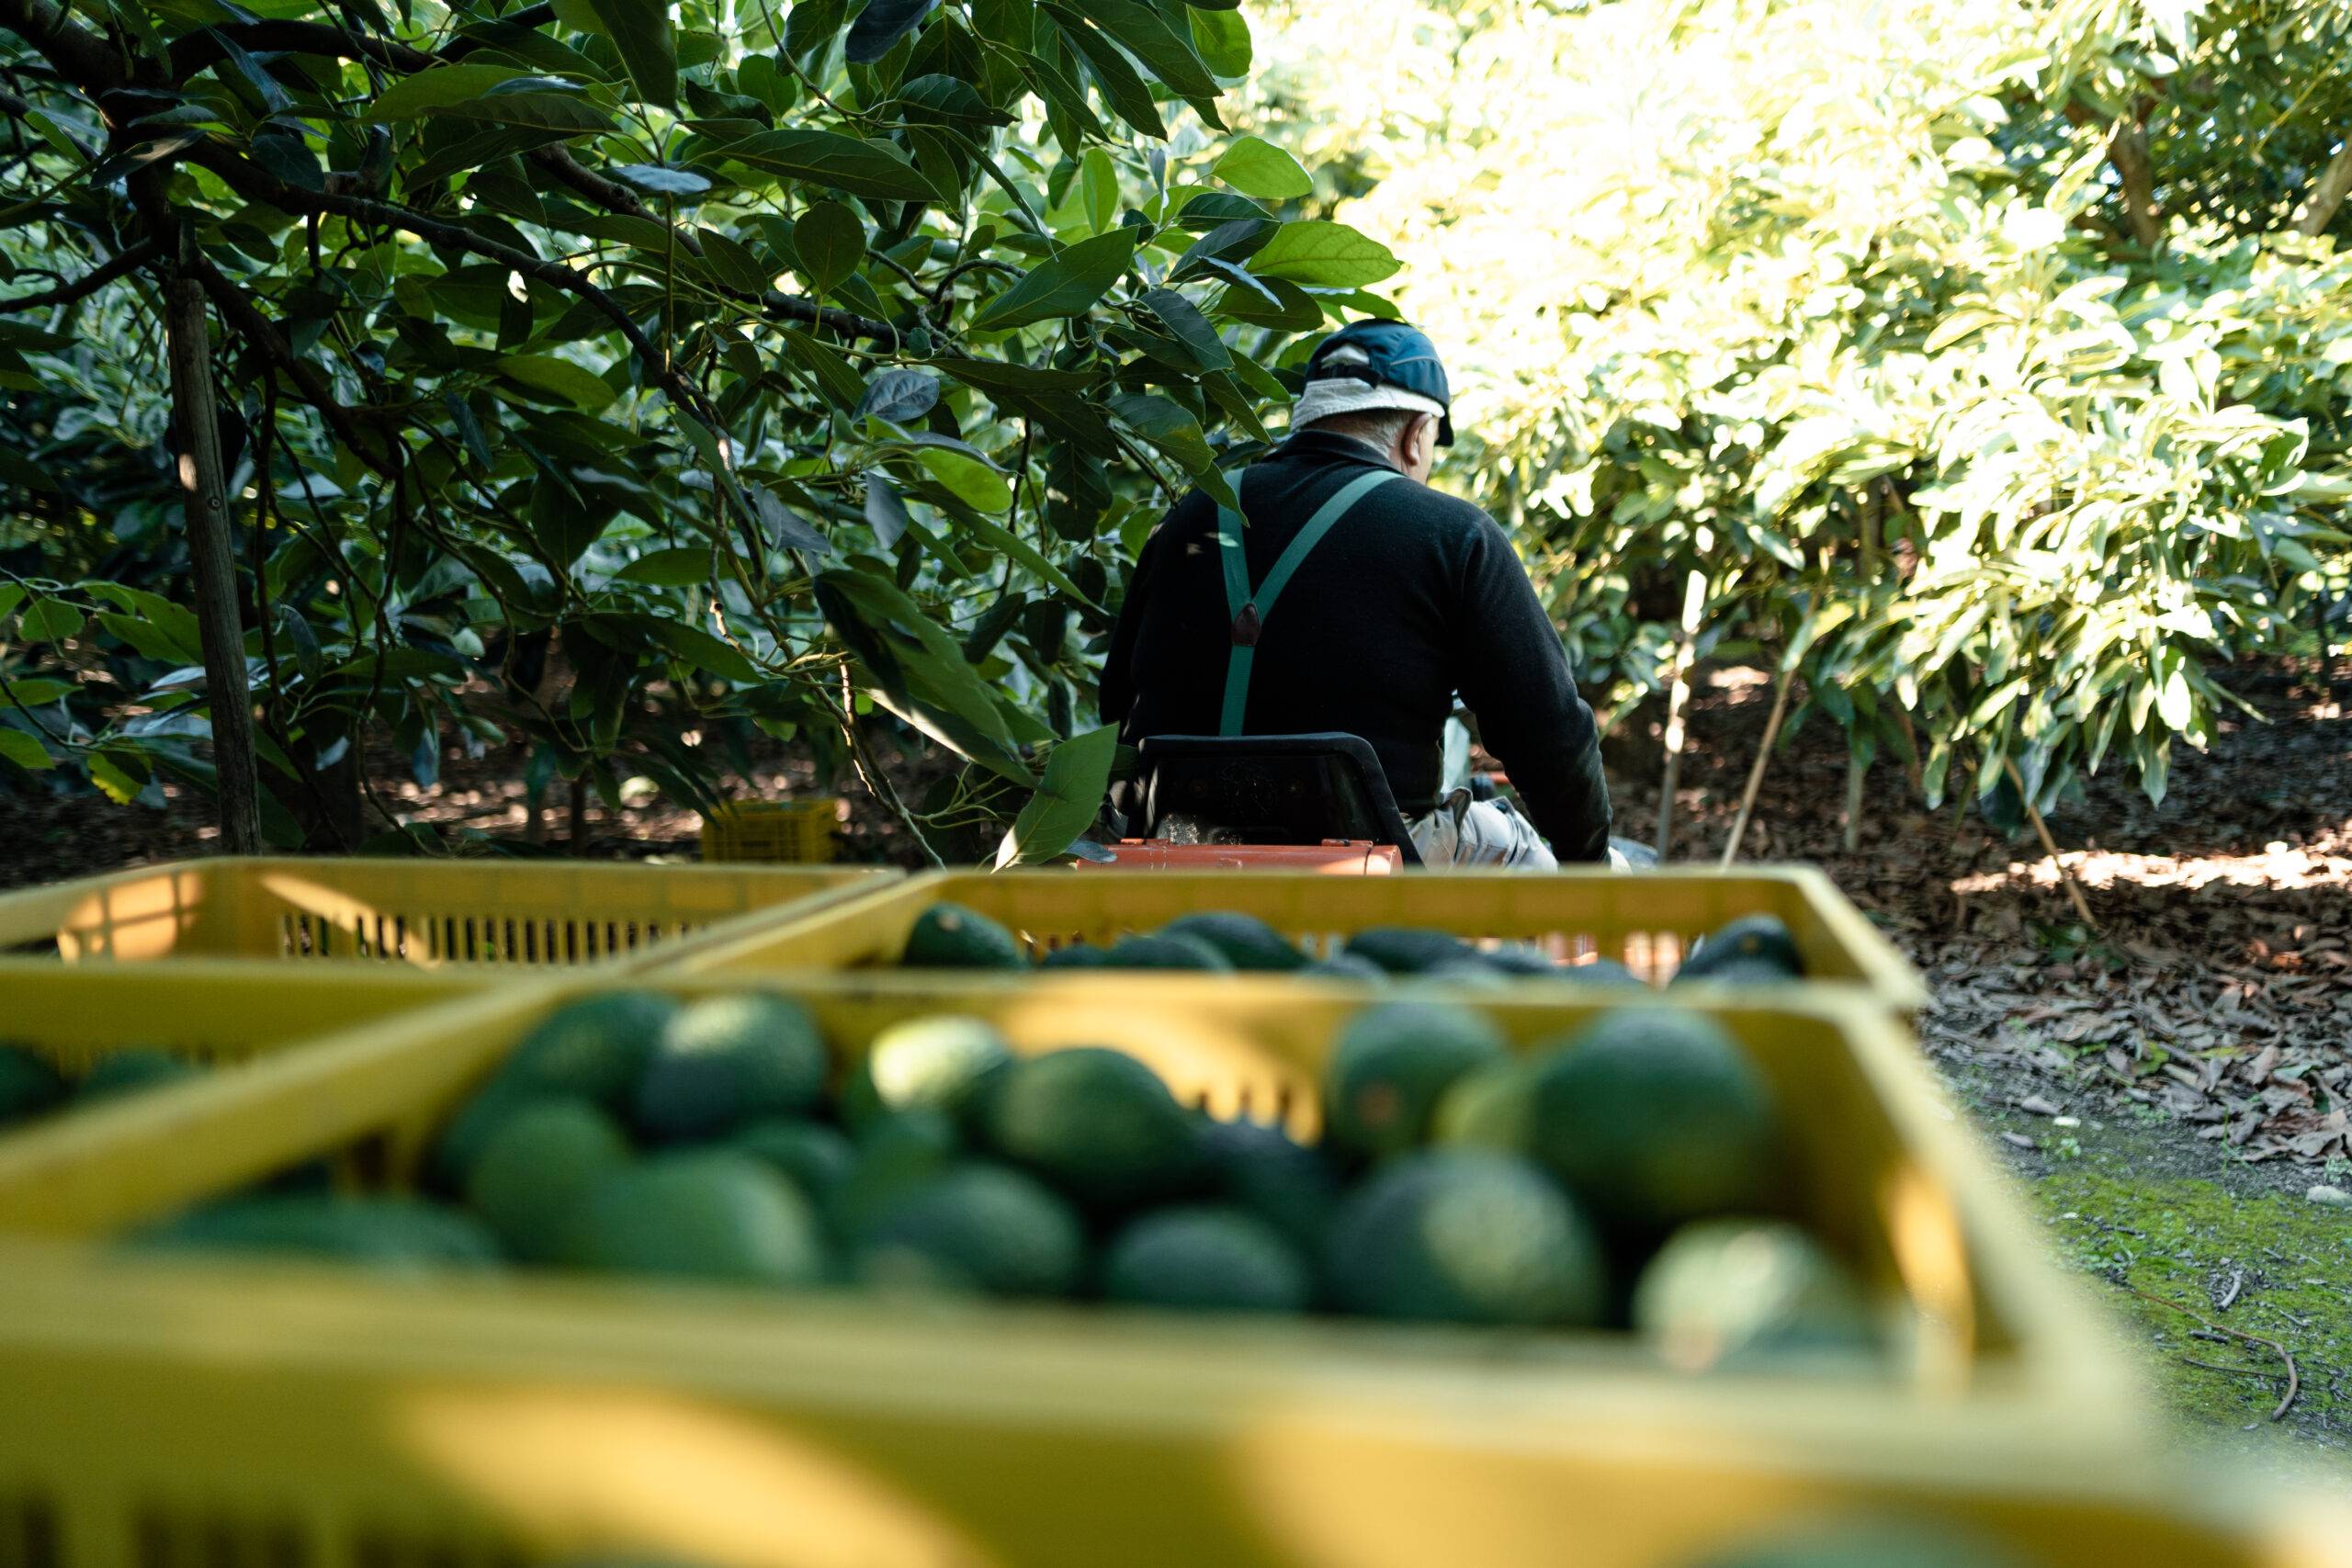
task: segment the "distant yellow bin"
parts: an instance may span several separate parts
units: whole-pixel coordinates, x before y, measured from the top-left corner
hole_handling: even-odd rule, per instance
[[[1812,867],[1621,872],[1578,867],[1544,875],[1490,872],[1412,873],[1387,878],[1338,877],[1302,873],[1057,871],[928,874],[812,912],[749,922],[728,940],[703,944],[679,961],[689,972],[735,974],[894,965],[920,913],[943,899],[962,904],[1012,927],[1035,953],[1081,939],[1102,944],[1203,909],[1236,910],[1259,917],[1319,953],[1368,927],[1417,925],[1475,940],[1534,942],[1561,959],[1606,956],[1656,983],[1669,979],[1692,941],[1743,915],[1770,914],[1788,924],[1806,965],[1807,983],[1865,992],[1883,1007],[1908,1015],[1925,1005],[1928,994],[1917,972],[1825,875]]]
[[[893,871],[860,868],[767,869],[550,861],[288,858],[198,860],[124,871],[0,895],[0,952],[51,950],[68,961],[183,959],[194,956],[390,961],[425,966],[465,964],[568,965],[672,953],[719,923],[756,911],[821,903],[896,877]]]
[[[1074,1306],[922,1303],[842,1292],[778,1295],[539,1273],[391,1280],[326,1268],[136,1258],[25,1236],[0,1245],[0,1533],[10,1505],[60,1547],[51,1568],[211,1561],[334,1564],[538,1562],[595,1552],[708,1564],[1370,1568],[1688,1568],[1699,1551],[1825,1510],[1901,1508],[1990,1530],[2037,1568],[2321,1568],[2324,1563],[2152,1506],[2140,1402],[2083,1300],[2047,1264],[2002,1183],[1949,1114],[1897,1023],[1864,1000],[1805,996],[1773,1008],[1703,1000],[1772,1081],[1791,1112],[1806,1220],[1882,1291],[1908,1296],[1918,1328],[1883,1378],[1668,1374],[1627,1337],[1414,1328],[1340,1320],[1242,1322]],[[359,1145],[349,1169],[411,1170],[432,1130],[550,1008],[616,981],[537,985],[363,1027],[206,1085],[123,1104],[105,1125],[0,1145],[0,1226],[57,1236],[107,1235],[287,1164]],[[1078,976],[1045,981],[835,975],[753,983],[801,997],[847,1055],[889,1021],[941,1010],[990,1017],[1021,1051],[1100,1042],[1147,1059],[1185,1100],[1316,1131],[1315,1073],[1356,999],[1261,978]],[[1524,1044],[1569,1029],[1595,1009],[1456,991]],[[687,997],[742,983],[661,980]]]

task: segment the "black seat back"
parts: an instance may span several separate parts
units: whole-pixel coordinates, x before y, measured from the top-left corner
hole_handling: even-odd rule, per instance
[[[1333,732],[1286,736],[1160,736],[1145,739],[1137,748],[1137,770],[1131,793],[1137,836],[1198,842],[1314,844],[1327,839],[1365,840],[1396,847],[1405,863],[1420,863],[1375,752],[1358,736]]]

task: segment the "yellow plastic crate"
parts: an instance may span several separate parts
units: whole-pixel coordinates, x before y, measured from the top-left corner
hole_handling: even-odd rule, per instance
[[[834,796],[791,801],[746,801],[727,803],[704,816],[700,835],[702,859],[707,863],[825,863],[832,860],[842,802]]]
[[[804,903],[810,908],[899,874],[874,869],[763,870],[614,863],[298,858],[220,858],[139,868],[0,895],[0,953],[51,950],[68,961],[228,957],[393,961],[431,967],[455,964],[566,965],[673,953],[714,926],[752,912]]]
[[[2111,1384],[2112,1363],[2082,1302],[2039,1259],[2026,1225],[1978,1152],[1968,1144],[1898,1025],[1861,1001],[1823,998],[1769,1007],[1704,1000],[1773,1085],[1790,1117],[1803,1219],[1883,1294],[1908,1298],[1916,1324],[1901,1390],[1948,1395]],[[0,1145],[0,1229],[68,1235],[109,1234],[365,1139],[378,1145],[370,1165],[397,1183],[462,1098],[561,999],[600,987],[543,986],[448,1005],[361,1028],[237,1075],[234,1093],[215,1092],[197,1115],[176,1092],[129,1102],[100,1127],[61,1125]],[[837,974],[753,984],[799,996],[846,1055],[894,1021],[932,1011],[972,1012],[994,1021],[1017,1050],[1035,1052],[1080,1043],[1113,1045],[1149,1064],[1181,1099],[1218,1115],[1279,1122],[1309,1142],[1320,1134],[1319,1075],[1331,1043],[1362,999],[1336,990],[1312,995],[1279,979],[1080,976],[1047,987],[951,976],[869,978]],[[1520,1045],[1555,1038],[1610,1004],[1498,1000],[1492,992],[1462,992]],[[743,983],[698,978],[662,983],[683,997],[739,989]],[[1625,1354],[1620,1336],[1559,1337],[1596,1355]]]
[[[0,1040],[44,1056],[74,1078],[85,1075],[100,1057],[129,1048],[153,1048],[214,1068],[245,1064],[401,1013],[483,995],[491,987],[488,974],[435,974],[398,966],[352,973],[307,970],[288,972],[231,962],[90,969],[28,959],[0,959]],[[68,1108],[0,1131],[0,1151],[19,1138],[39,1145],[59,1134],[104,1138],[110,1121],[142,1096],[132,1095],[84,1109]],[[182,1089],[200,1089],[188,1114],[199,1124],[209,1105],[235,1093],[227,1073],[148,1092],[165,1097]]]
[[[1035,954],[1079,940],[1104,943],[1197,911],[1228,908],[1257,916],[1319,954],[1367,928],[1408,924],[1474,940],[1533,942],[1562,960],[1596,956],[1620,961],[1654,984],[1669,978],[1692,941],[1744,914],[1774,914],[1788,925],[1805,962],[1809,983],[1860,988],[1888,1009],[1908,1014],[1925,1005],[1928,994],[1918,973],[1819,870],[1793,866],[1723,872],[1700,869],[1639,872],[1574,868],[1545,875],[1489,872],[1415,873],[1391,877],[1340,877],[1300,873],[1057,871],[928,874],[811,913],[752,922],[727,941],[705,944],[681,964],[688,972],[741,974],[894,966],[918,916],[935,901],[959,902],[1010,926]]]
[[[390,1292],[315,1273],[33,1264],[18,1253],[0,1273],[0,1541],[41,1543],[8,1560],[46,1568],[163,1568],[185,1562],[354,1568],[631,1561],[758,1568],[1695,1568],[1706,1552],[1830,1517],[1897,1516],[1938,1538],[1962,1530],[2004,1547],[2022,1568],[2345,1568],[2352,1524],[2321,1502],[2252,1495],[2153,1461],[2068,1448],[2070,1424],[2021,1444],[1963,1413],[1895,1432],[1837,1418],[1831,1399],[1782,1389],[1773,1431],[1660,1411],[1645,1379],[1538,1376],[1498,1367],[1438,1377],[1414,1359],[1335,1354],[1307,1337],[1201,1331],[1124,1345],[1088,1327],[944,1313],[925,1322],[735,1302],[557,1301],[532,1291]],[[643,1324],[657,1310],[673,1333],[655,1339]]]
[[[1776,1008],[1708,1002],[1790,1107],[1811,1223],[1882,1289],[1907,1293],[1920,1323],[1906,1360],[1883,1379],[1668,1375],[1623,1335],[1529,1335],[1322,1320],[1246,1322],[1072,1306],[896,1301],[841,1292],[790,1295],[536,1273],[393,1281],[323,1267],[146,1258],[21,1238],[0,1247],[0,1538],[11,1509],[60,1547],[53,1568],[169,1563],[193,1553],[295,1565],[537,1562],[592,1551],[719,1564],[1351,1567],[1675,1568],[1719,1543],[1823,1510],[1905,1508],[1994,1532],[2036,1568],[2320,1568],[2323,1563],[2151,1506],[2145,1455],[2120,1463],[2142,1408],[2080,1298],[2048,1267],[2012,1202],[1884,1010],[1853,998],[1804,998]],[[457,1003],[254,1066],[198,1118],[181,1091],[124,1105],[105,1134],[0,1148],[0,1224],[72,1236],[111,1232],[288,1163],[361,1145],[352,1169],[411,1170],[431,1131],[551,1007],[602,986],[571,983]],[[1052,987],[955,977],[831,976],[766,983],[800,997],[848,1053],[892,1020],[944,1008],[989,1017],[1025,1052],[1091,1040],[1133,1051],[1189,1100],[1315,1131],[1314,1075],[1355,1000],[1261,979],[1076,976]],[[1521,1044],[1550,1037],[1594,1010],[1461,992]],[[662,985],[689,997],[734,987],[691,979]]]

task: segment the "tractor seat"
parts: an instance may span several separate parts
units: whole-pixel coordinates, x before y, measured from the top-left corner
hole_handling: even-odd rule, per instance
[[[1353,840],[1395,847],[1403,864],[1421,863],[1376,755],[1367,741],[1354,735],[1332,732],[1278,736],[1159,736],[1145,739],[1138,746],[1136,775],[1125,796],[1130,807],[1130,830],[1144,840],[1182,844],[1316,845],[1330,840]]]

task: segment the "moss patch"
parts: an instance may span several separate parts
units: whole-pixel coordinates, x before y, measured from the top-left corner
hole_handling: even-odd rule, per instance
[[[2073,1127],[2010,1110],[1993,1083],[1964,1081],[1954,1085],[1996,1138],[1994,1146],[2025,1184],[2056,1256],[2088,1280],[2188,1439],[2211,1441],[2298,1465],[2313,1460],[2332,1472],[2352,1476],[2352,1211],[2310,1202],[2300,1195],[2311,1174],[2245,1165],[2180,1125],[2083,1118]],[[2193,1316],[2132,1295],[2133,1288],[2187,1308],[2211,1323],[2277,1341],[2293,1354],[2301,1381],[2297,1401],[2279,1424],[2267,1419],[2285,1391],[2284,1366],[2271,1350],[2211,1333]],[[2003,1132],[2031,1141],[2030,1149],[1998,1138]]]

